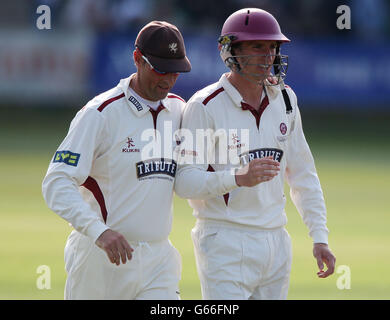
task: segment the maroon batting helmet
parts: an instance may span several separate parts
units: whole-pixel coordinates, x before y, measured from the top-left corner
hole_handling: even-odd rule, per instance
[[[248,8],[239,10],[230,15],[225,22],[222,28],[221,37],[228,36],[234,36],[232,43],[243,41],[256,40],[272,40],[280,42],[289,42],[290,40],[285,36],[281,32],[280,26],[274,16],[266,11],[256,8]]]
[[[246,8],[237,11],[230,15],[226,20],[222,28],[221,34],[218,40],[221,57],[225,64],[233,71],[240,72],[241,67],[231,50],[233,44],[244,41],[261,40],[267,40],[276,41],[278,44],[275,57],[274,66],[275,73],[279,75],[277,82],[284,78],[287,68],[287,61],[288,57],[280,55],[280,44],[286,42],[291,42],[281,31],[279,24],[272,14],[264,10],[256,8]]]

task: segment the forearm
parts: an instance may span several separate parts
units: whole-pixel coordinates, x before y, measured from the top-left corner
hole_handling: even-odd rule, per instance
[[[295,167],[294,174],[288,171],[288,182],[290,186],[290,195],[293,202],[309,230],[309,234],[312,238],[314,243],[328,243],[328,230],[325,223],[327,222],[325,201],[319,179],[314,166],[314,162],[310,163],[301,163],[300,166]]]
[[[211,198],[225,194],[238,187],[235,178],[234,171],[228,170],[214,172],[210,172],[196,166],[187,165],[179,168],[175,182],[175,191],[178,196],[188,199],[204,199]]]
[[[64,175],[53,172],[47,175],[43,181],[42,190],[43,196],[49,208],[72,225],[76,230],[85,235],[91,237],[95,242],[99,235],[108,228],[100,218],[98,214],[94,212],[88,203],[86,203],[79,192],[78,187],[74,181]]]
[[[328,243],[328,230],[326,224],[326,208],[323,194],[312,153],[303,133],[301,117],[297,106],[296,111],[295,128],[291,135],[288,152],[286,173],[287,181],[291,188],[290,193],[291,198],[309,230],[309,234],[312,238],[314,243]]]

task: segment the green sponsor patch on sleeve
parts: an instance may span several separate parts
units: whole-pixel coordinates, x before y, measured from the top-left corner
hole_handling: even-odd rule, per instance
[[[68,165],[75,166],[75,168],[78,164],[79,158],[80,158],[80,154],[71,152],[72,151],[68,151],[64,150],[66,151],[57,151],[54,156],[53,163],[57,163],[62,162]]]

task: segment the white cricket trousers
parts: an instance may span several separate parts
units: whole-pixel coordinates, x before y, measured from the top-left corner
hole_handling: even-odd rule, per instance
[[[191,233],[193,242],[197,268],[201,285],[202,297],[206,300],[272,300],[287,299],[292,258],[292,250],[290,236],[284,227],[268,230],[252,228],[226,222],[219,222],[211,220],[198,220]]]
[[[181,275],[181,256],[168,239],[156,242],[129,242],[130,246],[134,249],[131,260],[118,266],[110,262],[106,253],[95,244],[92,239],[74,230],[69,236],[65,248],[65,268],[68,275],[65,288],[65,299],[102,300],[132,300],[136,299],[145,300],[180,300],[178,288]]]

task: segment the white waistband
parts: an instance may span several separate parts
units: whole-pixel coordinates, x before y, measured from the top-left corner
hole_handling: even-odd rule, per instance
[[[158,246],[170,243],[170,240],[168,239],[162,239],[164,240],[148,241],[128,241],[128,242],[132,248],[139,247],[146,247],[150,249],[153,246]]]
[[[229,221],[224,220],[208,219],[204,219],[198,218],[196,221],[196,226],[203,227],[221,227],[239,230],[242,230],[258,232],[272,232],[282,230],[284,229],[284,226],[282,226],[274,228],[263,228],[258,226],[248,225],[241,224]]]

